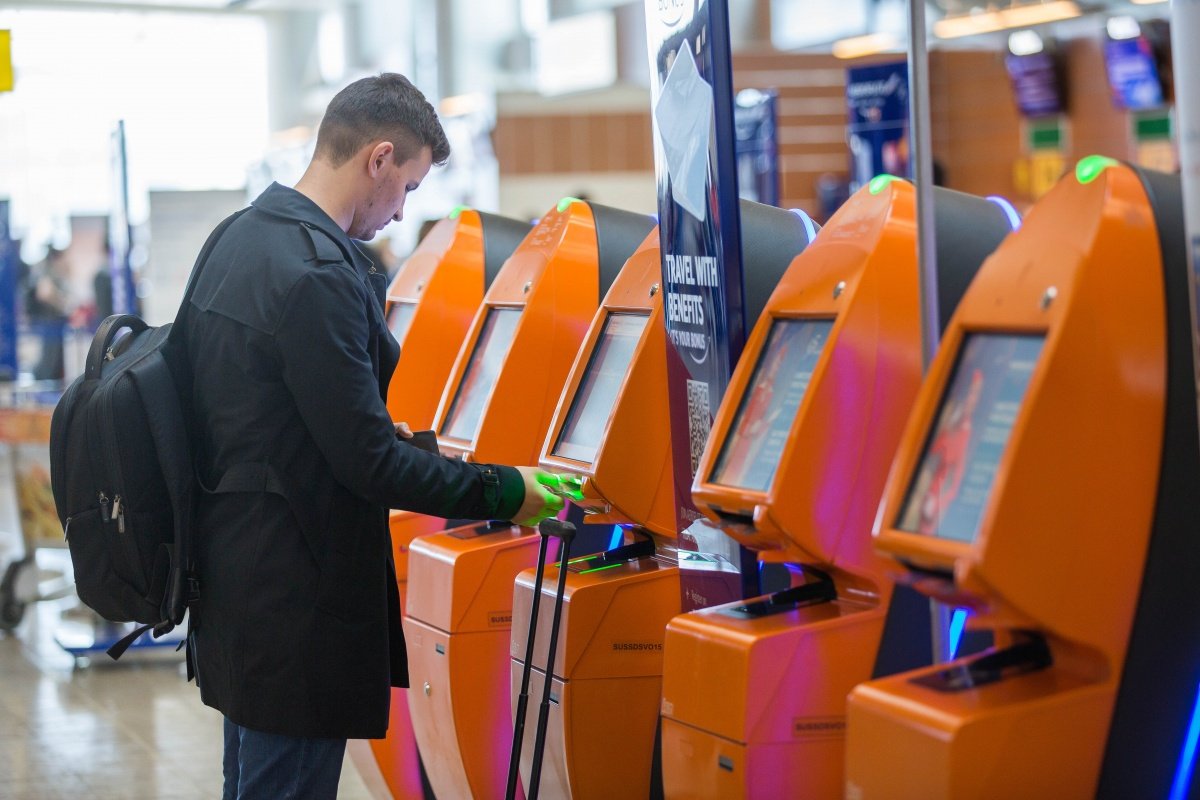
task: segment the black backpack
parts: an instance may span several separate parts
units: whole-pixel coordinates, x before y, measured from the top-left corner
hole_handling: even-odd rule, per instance
[[[172,630],[200,597],[191,541],[193,500],[197,485],[192,458],[190,414],[191,374],[182,324],[197,277],[219,236],[243,211],[224,220],[208,238],[199,256],[174,323],[154,328],[135,315],[112,315],[99,326],[88,353],[84,373],[69,386],[53,411],[50,436],[51,489],[73,563],[77,593],[83,602],[109,621],[143,623],[107,651],[115,660],[141,635],[151,629],[156,638]]]

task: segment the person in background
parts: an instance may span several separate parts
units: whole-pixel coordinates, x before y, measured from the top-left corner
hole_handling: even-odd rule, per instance
[[[400,351],[384,322],[385,276],[357,246],[403,215],[406,196],[417,189],[432,166],[447,160],[450,148],[434,109],[406,77],[384,74],[351,83],[332,99],[320,125],[313,159],[294,188],[273,184],[230,224],[211,250],[181,321],[194,376],[193,393],[198,477],[206,489],[197,500],[197,568],[200,584],[187,649],[203,701],[225,715],[224,798],[334,798],[347,738],[381,738],[387,730],[391,686],[407,686],[407,666],[388,524],[388,507],[451,518],[498,519],[531,525],[560,511],[564,501],[541,484],[550,477],[534,468],[468,463],[417,449],[406,441],[412,432],[389,418],[384,399]],[[422,375],[399,375],[395,380],[420,381]]]
[[[62,381],[64,377],[64,338],[68,306],[67,284],[69,265],[64,251],[51,247],[44,261],[30,271],[24,293],[25,309],[32,331],[41,338],[42,345],[39,360],[33,369],[33,379],[39,381]]]

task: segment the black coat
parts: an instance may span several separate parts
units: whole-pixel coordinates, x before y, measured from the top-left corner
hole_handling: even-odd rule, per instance
[[[197,556],[201,587],[194,642],[195,665],[202,699],[234,722],[252,729],[294,736],[378,738],[386,732],[390,686],[407,686],[407,669],[386,508],[402,508],[443,517],[508,520],[523,500],[523,481],[514,468],[470,464],[425,453],[397,439],[383,399],[400,350],[383,321],[385,278],[324,212],[297,191],[273,184],[232,224],[215,247],[197,283],[184,325],[194,377],[193,401],[198,426],[197,467],[206,490],[199,499]]]

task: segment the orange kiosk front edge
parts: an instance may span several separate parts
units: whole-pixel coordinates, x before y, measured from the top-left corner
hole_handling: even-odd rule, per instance
[[[388,390],[387,405],[393,421],[407,421],[415,431],[431,427],[441,394],[471,321],[496,273],[531,227],[524,222],[461,207],[436,223],[397,272],[388,289],[386,316],[389,329],[402,350]],[[416,746],[409,717],[407,690],[392,689],[389,731],[385,739],[369,740],[369,746],[383,778],[394,798],[423,796]],[[406,595],[408,549],[414,537],[442,530],[443,520],[410,512],[391,511],[390,530],[396,574],[402,606]]]
[[[1034,206],[1021,229],[989,259],[960,305],[919,394],[895,460],[875,532],[878,549],[908,565],[921,591],[974,612],[973,625],[994,629],[1001,646],[945,664],[864,683],[849,696],[846,796],[852,798],[1093,797],[1095,792],[1156,510],[1163,447],[1167,364],[1166,331],[1179,326],[1165,317],[1163,263],[1152,195],[1133,169],[1090,157]]]
[[[921,320],[916,251],[915,190],[911,184],[882,175],[844,204],[784,275],[752,332],[718,413],[693,486],[694,503],[729,535],[764,559],[789,564],[794,586],[770,595],[689,612],[672,620],[666,634],[662,741],[666,796],[722,798],[771,797],[840,798],[847,692],[871,676],[892,591],[888,562],[873,553],[870,530],[894,450],[921,379]],[[934,200],[941,220],[938,254],[941,300],[952,308],[981,262],[1012,229],[1003,208],[980,198],[939,189]]]
[[[676,526],[666,380],[668,349],[659,287],[662,273],[658,231],[654,231],[628,262],[596,315],[573,368],[542,449],[541,464],[549,470],[580,475],[586,520],[619,524],[623,530],[622,544],[597,555],[574,558],[569,564],[551,693],[540,790],[547,796],[580,798],[643,797],[655,795],[652,777],[662,678],[662,645],[667,622],[680,611],[679,573],[675,554]],[[755,315],[787,265],[808,244],[811,222],[794,212],[742,200],[739,210],[750,247],[745,252],[747,310]],[[534,707],[541,703],[558,565],[547,565],[539,606],[529,700]],[[513,602],[512,687],[515,706],[524,664],[526,637],[533,605],[534,571],[519,575]],[[535,726],[526,725],[520,768],[524,783],[530,779]]]
[[[568,199],[546,214],[507,261],[480,306],[451,375],[433,424],[443,453],[477,461],[517,465],[534,463],[565,378],[602,292],[654,223],[648,217]],[[512,730],[508,698],[508,646],[514,577],[536,558],[537,534],[506,524],[472,525],[415,539],[411,548],[405,632],[409,654],[412,722],[430,783],[439,797],[502,797]]]

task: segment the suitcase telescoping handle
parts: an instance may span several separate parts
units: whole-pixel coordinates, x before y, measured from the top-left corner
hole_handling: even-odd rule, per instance
[[[108,355],[117,335],[122,329],[129,328],[133,334],[140,333],[149,327],[141,318],[135,315],[123,314],[108,316],[100,325],[94,337],[86,359],[85,368],[85,380],[94,380],[99,378],[104,361],[111,360]]]
[[[548,540],[552,536],[560,539],[559,562],[559,574],[552,621],[542,698],[536,729],[529,785],[526,789],[526,800],[537,800],[548,719],[550,697],[563,599],[571,543],[576,532],[575,524],[553,518],[540,521],[538,528],[541,539],[530,613],[530,620],[520,689],[514,722],[514,735],[510,756],[506,800],[515,800],[524,729],[533,656]]]

